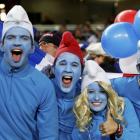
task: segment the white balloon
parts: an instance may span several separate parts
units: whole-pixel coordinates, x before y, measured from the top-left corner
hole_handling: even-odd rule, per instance
[[[123,73],[138,74],[139,74],[136,67],[137,63],[138,53],[135,53],[135,54],[126,58],[119,59],[119,65]]]

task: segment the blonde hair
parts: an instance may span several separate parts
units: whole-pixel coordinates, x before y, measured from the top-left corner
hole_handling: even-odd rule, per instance
[[[88,101],[88,92],[86,87],[83,92],[79,95],[75,103],[73,110],[75,114],[76,118],[76,122],[77,126],[81,131],[85,131],[89,125],[94,114],[93,113],[90,109]],[[112,117],[115,121],[124,122],[123,115],[122,117],[124,110],[124,102],[123,98],[118,96],[112,88],[111,85],[105,83],[105,82],[100,81],[98,82],[97,82],[105,91],[107,95],[108,99],[108,103],[107,105],[108,109],[109,107],[110,113]]]

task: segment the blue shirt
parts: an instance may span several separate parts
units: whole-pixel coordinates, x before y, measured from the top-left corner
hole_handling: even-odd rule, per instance
[[[139,121],[136,114],[133,106],[131,102],[126,98],[124,98],[125,103],[125,107],[123,115],[125,122],[126,120],[126,125],[123,125],[122,123],[123,129],[123,133],[121,137],[119,138],[116,137],[116,140],[138,140],[140,136],[140,128]],[[80,132],[77,127],[74,129],[72,134],[73,138],[73,140],[110,140],[110,137],[108,136],[101,136],[101,132],[99,130],[99,125],[105,121],[106,119],[105,114],[102,113],[101,115],[94,115],[92,119],[92,121],[87,131],[83,132]]]
[[[52,80],[54,84],[55,89],[57,98],[58,111],[59,125],[59,140],[72,140],[72,136],[71,135],[76,122],[75,121],[75,116],[73,112],[73,108],[75,101],[75,99],[80,92],[80,88],[81,82],[80,80],[78,81],[76,86],[75,88],[75,92],[73,93],[63,93],[59,88],[53,79]]]
[[[0,140],[53,140],[57,140],[58,138],[58,121],[57,106],[54,88],[50,80],[40,72],[31,66],[29,64],[24,67],[24,69],[19,70],[15,69],[11,69],[3,60],[0,65],[0,121]]]

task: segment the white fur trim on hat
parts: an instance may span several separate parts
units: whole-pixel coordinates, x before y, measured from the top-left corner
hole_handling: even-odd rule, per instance
[[[106,83],[111,84],[109,78],[108,80],[107,75],[106,73],[96,62],[92,60],[89,60],[85,62],[85,65],[83,73],[81,89],[82,91],[90,84],[97,81],[102,81]]]
[[[106,54],[102,47],[100,42],[96,43],[93,43],[89,44],[89,45],[86,49],[87,52],[90,53],[97,55],[106,55]]]
[[[2,41],[5,34],[10,28],[18,26],[19,27],[25,28],[25,29],[29,31],[31,35],[33,40],[34,40],[33,29],[32,23],[30,21],[26,12],[23,7],[19,5],[15,5],[7,14],[6,19],[3,24],[2,39]]]

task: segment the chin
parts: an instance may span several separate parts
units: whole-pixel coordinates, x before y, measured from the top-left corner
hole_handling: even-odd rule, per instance
[[[12,62],[10,63],[11,67],[13,67],[18,68],[23,67],[24,63],[20,61],[20,62],[15,63],[17,62]]]
[[[66,88],[62,87],[61,89],[64,93],[68,93],[71,92],[71,88]]]
[[[61,85],[60,88],[64,93],[70,93],[71,92],[73,88],[72,85],[68,87],[63,87],[65,86]]]

